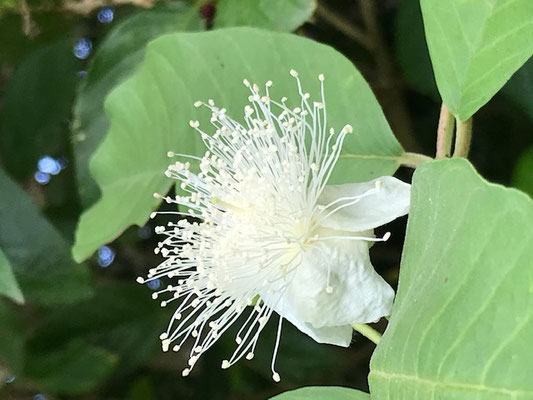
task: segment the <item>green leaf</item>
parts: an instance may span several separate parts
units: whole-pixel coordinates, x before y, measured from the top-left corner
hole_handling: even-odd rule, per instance
[[[19,286],[13,273],[11,264],[1,249],[0,250],[0,294],[8,297],[18,303],[24,303],[24,298]]]
[[[18,373],[22,369],[24,358],[24,337],[22,323],[20,317],[12,306],[0,300],[0,376],[4,375],[2,370],[7,369],[8,374]]]
[[[81,338],[92,345],[101,347],[118,356],[118,368],[122,374],[128,372],[144,363],[160,349],[159,335],[164,329],[170,316],[161,309],[158,303],[151,299],[149,289],[138,285],[114,282],[102,285],[96,288],[94,296],[84,301],[74,304],[55,308],[32,337],[32,347],[39,349],[45,349],[51,347],[59,347],[73,337]]]
[[[74,57],[71,40],[60,40],[30,53],[18,66],[9,81],[4,98],[1,118],[0,155],[7,171],[17,179],[25,179],[35,171],[37,162],[43,155],[62,152],[68,136],[68,123],[75,94],[75,90],[78,79],[77,73],[81,62]]]
[[[426,36],[437,83],[442,98],[450,110],[463,121],[469,118],[495,94],[505,83],[528,59],[533,53],[533,2],[529,0],[421,0]]]
[[[109,121],[104,113],[103,100],[113,88],[132,73],[142,60],[146,45],[149,41],[165,33],[180,31],[194,31],[203,29],[203,22],[196,7],[191,7],[182,2],[172,2],[159,5],[149,10],[138,13],[116,25],[98,49],[93,58],[86,77],[77,97],[74,112],[73,135],[73,142],[79,193],[83,203],[87,206],[91,205],[98,199],[99,193],[98,187],[89,174],[89,159],[104,137],[109,127]]]
[[[209,114],[192,106],[197,99],[213,99],[239,120],[250,92],[242,85],[243,78],[262,84],[271,79],[274,83],[271,92],[273,98],[287,97],[293,101],[298,98],[295,81],[288,72],[292,67],[297,70],[306,89],[315,98],[319,98],[318,73],[324,73],[326,77],[326,99],[328,110],[328,124],[338,129],[350,122],[356,131],[346,139],[333,182],[362,181],[381,175],[393,173],[398,167],[403,150],[393,135],[377,102],[368,86],[352,64],[343,56],[331,48],[301,37],[246,28],[235,28],[202,33],[182,33],[165,36],[154,41],[148,46],[145,60],[141,68],[135,75],[112,92],[108,98],[106,108],[111,120],[111,128],[105,140],[92,159],[91,171],[103,192],[102,198],[90,209],[83,214],[79,222],[73,254],[76,260],[85,259],[102,244],[111,241],[132,224],[143,225],[159,201],[151,196],[155,192],[166,193],[174,182],[163,175],[169,161],[165,156],[169,150],[199,155],[205,151],[199,135],[194,134],[188,123],[193,119],[209,125]]]
[[[527,193],[531,197],[533,197],[533,173],[532,175],[533,167],[533,147],[529,147],[520,157],[517,163],[514,168],[512,179],[512,182],[515,187]]]
[[[366,393],[353,389],[341,387],[325,387],[307,387],[289,391],[273,397],[272,396],[271,400],[346,400],[370,400],[370,395]]]
[[[32,352],[28,354],[28,360],[24,373],[25,377],[35,381],[39,387],[50,393],[56,394],[75,395],[89,392],[96,388],[106,380],[112,372],[116,363],[116,357],[104,349],[91,345],[81,340],[73,340],[59,347],[40,353]]]
[[[312,15],[316,6],[316,0],[218,0],[214,24],[214,28],[221,28],[239,26],[251,26],[280,31],[293,31],[307,21]]]
[[[502,90],[503,94],[517,105],[529,118],[533,120],[533,58],[532,58],[522,66],[519,71],[515,73]]]
[[[0,168],[0,247],[7,257],[13,268],[14,274],[28,302],[44,305],[52,305],[77,301],[86,297],[92,293],[89,283],[89,273],[85,265],[76,265],[72,260],[69,251],[69,244],[41,214],[39,209],[25,193]]]
[[[482,179],[465,159],[453,159],[428,163],[419,167],[414,174],[412,190],[412,206],[408,224],[406,241],[400,272],[399,287],[390,323],[371,361],[370,386],[373,400],[453,399],[458,400],[533,399],[533,381],[531,375],[533,324],[533,245],[533,232],[530,225],[533,220],[533,201],[521,192],[489,183]]]

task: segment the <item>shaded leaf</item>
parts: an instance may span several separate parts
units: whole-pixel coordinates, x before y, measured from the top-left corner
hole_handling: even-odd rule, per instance
[[[426,36],[437,83],[442,98],[450,110],[462,120],[468,119],[496,93],[505,83],[529,58],[533,53],[533,3],[529,0],[481,0],[477,1],[451,0],[446,1],[436,0],[421,0]]]
[[[28,361],[24,373],[26,378],[36,382],[38,386],[49,393],[58,394],[68,394],[72,395],[86,393],[100,386],[111,374],[116,363],[116,356],[103,349],[80,340],[75,339],[57,348],[53,348],[41,353],[29,352]]]
[[[304,23],[310,18],[313,13],[316,6],[316,0],[219,0],[217,4],[214,27],[219,28],[239,26],[250,26],[280,31],[293,31]]]
[[[0,373],[5,367],[9,372],[10,374],[17,373],[22,369],[24,358],[24,337],[22,323],[20,317],[12,306],[0,300]]]
[[[0,155],[7,171],[17,179],[23,179],[35,172],[37,161],[44,155],[57,153],[63,148],[67,138],[69,119],[78,79],[77,74],[80,64],[73,54],[72,44],[70,40],[60,40],[30,53],[17,67],[9,81],[4,98],[1,118]]]
[[[512,182],[515,187],[527,193],[531,197],[533,197],[533,147],[529,147],[520,157],[515,165],[512,178]]]
[[[33,336],[32,341],[33,348],[40,349],[51,347],[58,347],[73,337],[81,338],[91,344],[106,349],[118,357],[118,367],[121,373],[125,373],[147,361],[151,357],[160,349],[159,335],[166,327],[169,316],[150,297],[148,289],[139,285],[113,282],[97,287],[94,297],[75,304],[54,309]]]
[[[77,301],[86,297],[92,293],[89,283],[89,273],[86,266],[76,264],[72,261],[69,250],[69,245],[65,240],[43,216],[38,208],[24,191],[9,178],[1,169],[0,171],[0,247],[7,257],[12,266],[14,273],[27,301],[43,305],[52,305]]]
[[[209,114],[192,106],[196,99],[214,99],[218,104],[227,106],[230,114],[239,120],[249,94],[241,82],[243,78],[262,84],[269,80],[276,82],[270,91],[273,98],[289,97],[289,106],[297,97],[296,84],[288,72],[292,67],[300,72],[300,78],[313,98],[319,98],[318,73],[324,73],[326,77],[326,99],[328,110],[328,124],[339,130],[347,123],[354,125],[355,133],[347,137],[332,182],[362,181],[394,172],[401,161],[402,148],[394,137],[376,100],[365,81],[349,61],[333,49],[301,37],[246,28],[234,28],[204,33],[168,35],[154,41],[149,45],[144,63],[136,75],[113,91],[105,104],[111,120],[110,132],[92,160],[91,171],[103,191],[102,198],[90,209],[83,214],[79,222],[73,254],[76,260],[85,259],[102,244],[110,241],[131,224],[143,225],[159,201],[151,196],[155,192],[166,193],[174,182],[163,175],[169,160],[165,157],[169,150],[198,155],[205,151],[199,135],[193,133],[188,124],[190,119],[198,119],[202,123],[209,123]]]
[[[466,160],[454,159],[424,164],[415,171],[412,189],[412,204],[400,274],[398,292],[389,326],[372,359],[369,381],[373,400],[410,400],[436,398],[460,400],[483,399],[533,399],[533,382],[531,378],[531,363],[533,352],[530,340],[533,335],[533,272],[531,265],[533,255],[531,222],[533,218],[533,201],[521,192],[488,183],[481,178]]]
[[[109,126],[108,119],[104,113],[104,99],[113,87],[130,75],[142,60],[146,44],[151,40],[165,33],[180,31],[194,31],[203,29],[203,23],[196,7],[191,7],[182,2],[172,2],[158,5],[152,9],[141,12],[121,22],[114,27],[96,52],[92,60],[85,79],[80,89],[74,109],[73,140],[79,193],[84,204],[88,206],[97,200],[99,193],[98,187],[89,174],[89,159],[106,134]]]

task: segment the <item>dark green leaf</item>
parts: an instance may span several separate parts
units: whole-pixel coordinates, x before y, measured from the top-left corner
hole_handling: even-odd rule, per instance
[[[520,157],[514,169],[513,173],[512,182],[515,187],[527,193],[531,197],[533,197],[533,147],[529,147]]]
[[[59,347],[71,337],[80,337],[93,345],[104,348],[118,356],[119,366],[122,373],[129,371],[147,361],[160,347],[158,336],[166,327],[169,316],[164,313],[157,303],[150,298],[150,289],[134,284],[130,285],[114,282],[98,287],[93,297],[84,301],[72,305],[56,308],[48,317],[42,326],[34,335],[31,345],[35,348]]]
[[[111,374],[116,364],[116,356],[101,348],[91,345],[84,341],[76,339],[65,343],[61,347],[38,353],[32,352],[28,354],[28,360],[24,373],[26,378],[36,382],[38,386],[47,392],[55,394],[67,394],[72,395],[86,393],[94,389],[104,382]]]
[[[18,373],[22,367],[24,359],[23,353],[24,347],[24,336],[20,317],[16,312],[12,306],[0,300],[0,377],[2,374],[2,370],[6,369],[9,375],[10,374]]]
[[[152,9],[138,13],[116,25],[94,55],[86,77],[76,100],[74,111],[73,138],[79,193],[84,204],[88,206],[97,200],[99,192],[98,188],[89,173],[89,159],[104,137],[108,129],[109,124],[103,108],[104,99],[107,95],[118,83],[131,74],[143,58],[146,45],[149,41],[165,33],[181,31],[194,31],[203,29],[203,23],[198,12],[197,8],[188,6],[183,2],[172,2],[158,6]]]
[[[316,6],[316,0],[218,0],[214,24],[214,28],[219,28],[239,26],[249,26],[281,31],[292,31],[300,26],[311,17]]]
[[[61,38],[68,37],[73,29],[75,19],[63,13],[56,12],[50,9],[46,10],[46,4],[45,7],[31,13],[31,17],[35,28],[34,32],[38,35],[27,35],[24,33],[23,20],[20,13],[9,9],[5,10],[0,9],[0,63],[4,63],[9,65],[13,65],[19,62],[32,51],[45,46]],[[20,4],[20,0],[7,0],[18,5]]]
[[[7,171],[17,179],[23,179],[32,174],[40,157],[47,154],[54,154],[60,151],[67,140],[69,119],[78,79],[77,74],[80,64],[73,54],[71,40],[62,40],[36,50],[24,59],[17,68],[9,81],[4,98],[1,119],[0,156]]]
[[[13,268],[14,273],[27,301],[44,305],[50,305],[73,302],[89,296],[92,292],[89,283],[89,273],[85,265],[77,265],[72,261],[69,250],[69,245],[48,221],[43,217],[38,208],[24,191],[7,176],[4,171],[0,170],[0,247],[7,257]]]

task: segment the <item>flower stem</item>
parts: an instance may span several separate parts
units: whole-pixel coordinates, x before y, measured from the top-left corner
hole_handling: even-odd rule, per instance
[[[405,152],[402,156],[399,157],[399,161],[402,166],[411,167],[411,168],[415,168],[419,165],[424,162],[432,161],[434,159],[433,158],[422,154],[409,152]]]
[[[377,331],[371,327],[366,324],[352,324],[352,328],[356,331],[370,340],[377,345],[380,341],[382,337],[382,335]]]
[[[450,157],[451,153],[451,149],[454,132],[455,123],[455,119],[453,115],[449,110],[443,102],[441,109],[438,128],[437,133],[437,139],[436,158],[439,159]]]
[[[453,157],[467,157],[470,149],[471,140],[472,136],[472,118],[470,118],[463,122],[458,119],[456,120],[457,126],[456,134],[455,147]]]

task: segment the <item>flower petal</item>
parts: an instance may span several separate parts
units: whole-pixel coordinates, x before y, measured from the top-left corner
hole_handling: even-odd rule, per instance
[[[377,180],[381,183],[379,189],[358,200],[355,204],[341,208],[320,222],[320,226],[351,232],[373,229],[408,213],[410,204],[410,185],[391,176],[385,176],[368,182],[339,185],[327,185],[318,200],[319,204],[326,206],[331,203],[341,198],[360,196],[376,188]],[[337,207],[347,203],[346,201],[337,203],[331,207],[331,211]]]
[[[290,303],[282,303],[274,310],[295,326],[302,332],[306,334],[319,343],[330,344],[344,347],[348,347],[351,342],[353,332],[353,328],[349,325],[325,327],[316,328],[309,323],[303,322],[296,317]]]
[[[394,295],[394,291],[374,269],[370,261],[368,245],[366,241],[334,239],[325,241],[319,246],[314,246],[306,250],[302,263],[298,266],[292,279],[285,292],[283,300],[293,319],[297,321],[294,325],[310,324],[313,328],[336,327],[358,323],[374,322],[391,313]],[[328,293],[328,281],[332,292]]]

